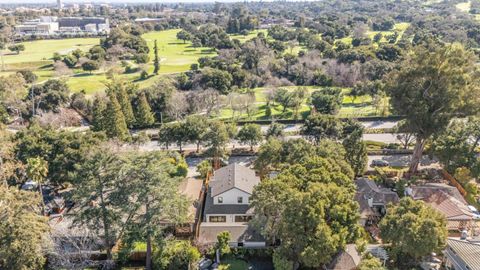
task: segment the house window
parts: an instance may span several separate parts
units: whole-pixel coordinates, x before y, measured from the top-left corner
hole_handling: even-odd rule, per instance
[[[217,198],[218,203],[223,203],[223,197],[218,197],[218,200]]]
[[[240,223],[244,223],[249,222],[252,218],[252,216],[235,216],[234,220],[236,221],[234,222]]]
[[[226,222],[226,216],[209,216],[209,222],[217,223]]]
[[[239,204],[243,203],[243,197],[237,197],[237,201]]]

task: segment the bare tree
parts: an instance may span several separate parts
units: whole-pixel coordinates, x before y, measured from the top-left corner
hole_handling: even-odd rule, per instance
[[[197,112],[204,112],[208,117],[211,116],[212,112],[218,112],[218,111],[222,105],[221,98],[220,94],[215,89],[209,88],[205,90],[192,91],[189,95],[190,106],[192,111]]]
[[[92,267],[98,266],[99,263],[92,260],[92,255],[99,252],[99,241],[93,232],[86,228],[72,227],[70,222],[66,219],[58,222],[56,220],[52,222],[51,227],[52,228],[51,235],[52,248],[49,253],[48,259],[49,265],[52,269],[84,269],[88,267]],[[107,268],[111,264],[107,262],[106,264]]]
[[[167,115],[176,120],[180,120],[184,118],[184,117],[188,111],[189,107],[189,104],[185,93],[177,91],[173,93],[173,94],[167,105],[166,111]]]
[[[73,71],[69,69],[67,65],[64,62],[60,61],[56,61],[53,65],[54,66],[55,74],[56,77],[60,77],[69,76],[73,74]]]

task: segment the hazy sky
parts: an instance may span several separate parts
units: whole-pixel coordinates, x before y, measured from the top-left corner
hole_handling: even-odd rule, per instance
[[[65,3],[122,3],[137,3],[141,2],[160,3],[164,3],[185,2],[216,2],[243,2],[243,0],[107,0],[103,1],[93,0],[61,0]],[[19,3],[17,4],[26,3],[47,3],[52,4],[56,3],[56,0],[0,0],[0,4],[6,4]],[[247,1],[253,1],[249,0]]]

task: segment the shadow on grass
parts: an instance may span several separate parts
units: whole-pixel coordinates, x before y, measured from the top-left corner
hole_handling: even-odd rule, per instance
[[[170,42],[166,44],[171,45],[183,45],[188,43],[178,42]]]
[[[79,74],[75,74],[71,77],[90,77],[96,75],[93,73],[77,73]]]

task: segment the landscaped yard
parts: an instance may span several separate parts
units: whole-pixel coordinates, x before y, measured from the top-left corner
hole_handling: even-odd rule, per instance
[[[221,262],[222,265],[229,265],[229,270],[247,270],[248,268],[248,264],[246,261],[238,259],[232,258],[225,258],[227,259],[223,259]]]

